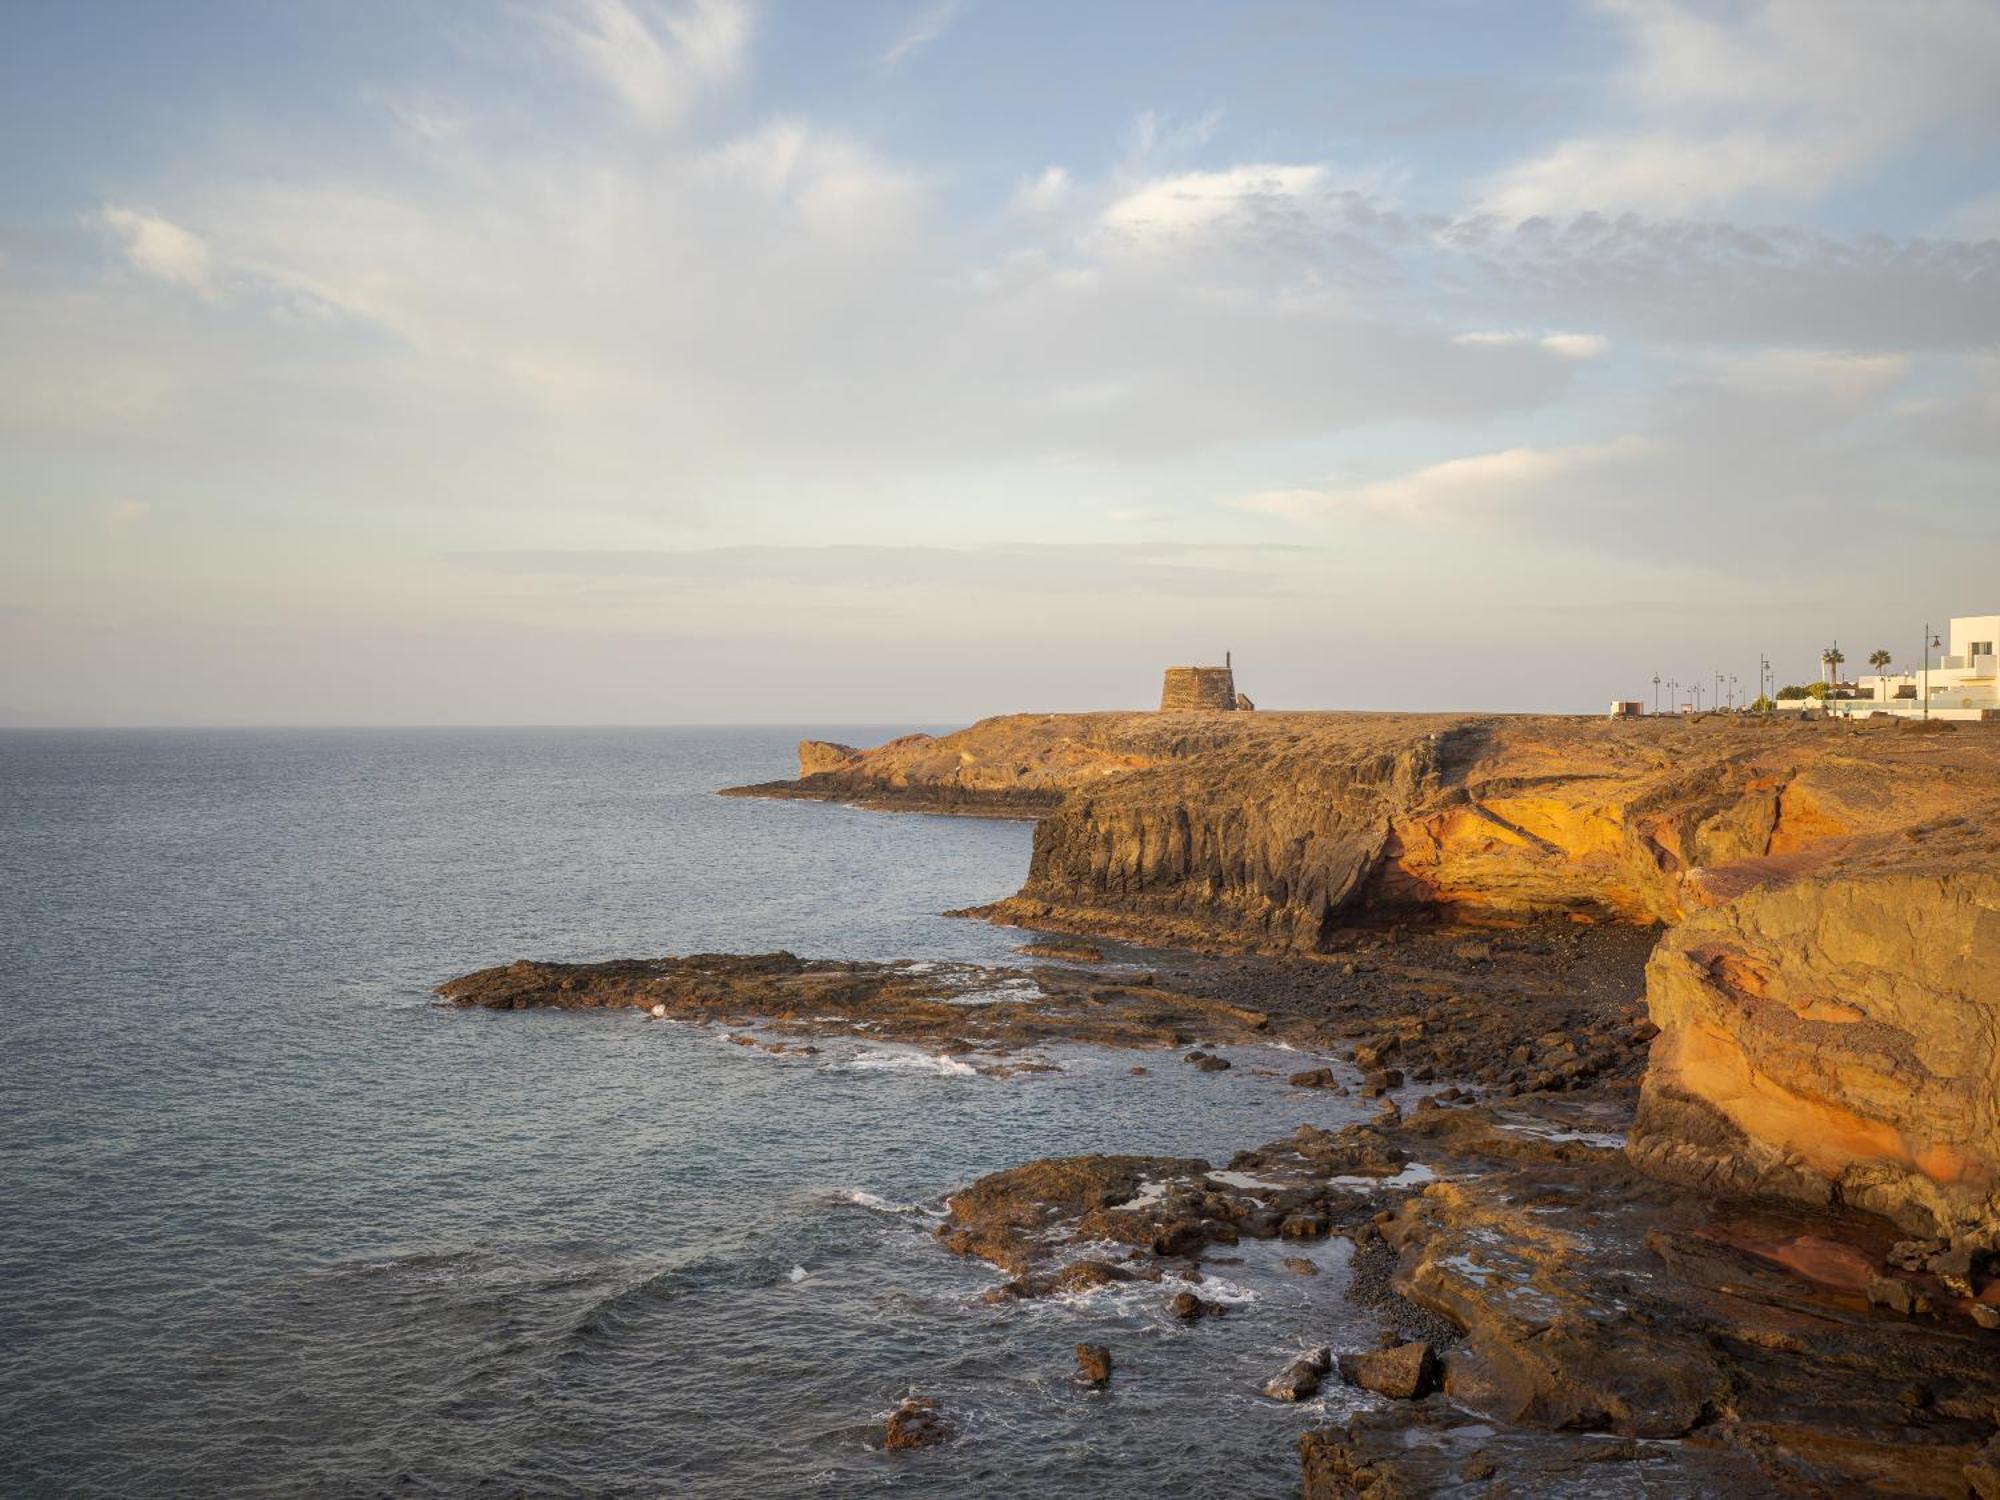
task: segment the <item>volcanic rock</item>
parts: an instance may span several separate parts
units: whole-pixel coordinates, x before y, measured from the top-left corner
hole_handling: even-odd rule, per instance
[[[1437,1359],[1428,1342],[1411,1342],[1387,1349],[1340,1356],[1340,1373],[1348,1383],[1396,1399],[1413,1399],[1427,1394],[1437,1382]]]
[[[889,1450],[917,1449],[939,1445],[955,1437],[955,1428],[939,1410],[935,1401],[928,1398],[905,1398],[886,1420],[883,1435],[883,1447]]]
[[[1100,1389],[1108,1385],[1111,1377],[1113,1366],[1111,1355],[1107,1347],[1101,1344],[1078,1343],[1074,1348],[1079,1380],[1086,1385]]]
[[[1323,1346],[1299,1355],[1263,1386],[1265,1395],[1283,1401],[1296,1401],[1308,1399],[1317,1393],[1324,1377],[1331,1366],[1331,1351]]]

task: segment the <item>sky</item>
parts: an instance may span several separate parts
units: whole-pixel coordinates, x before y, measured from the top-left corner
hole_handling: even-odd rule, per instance
[[[2000,0],[1400,0],[1397,4],[1034,0],[14,0],[0,7],[0,725],[954,723],[997,712],[1151,706],[1165,664],[1233,661],[1259,706],[1590,711],[1670,681],[1812,681],[1822,646],[1915,660],[1924,625],[2000,607]]]

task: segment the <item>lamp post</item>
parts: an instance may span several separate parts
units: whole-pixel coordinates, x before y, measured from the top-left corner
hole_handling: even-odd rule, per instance
[[[1651,679],[1654,691],[1653,706],[1653,714],[1658,717],[1659,709],[1659,692],[1661,681],[1659,674],[1655,672]]]
[[[1679,709],[1679,685],[1677,681],[1669,679],[1668,686],[1669,707],[1678,713]]]
[[[1927,622],[1924,627],[1924,644],[1921,650],[1923,677],[1922,696],[1922,717],[1927,721],[1929,714],[1928,667],[1930,650],[1940,646],[1941,642]]]
[[[1715,684],[1712,705],[1717,708],[1721,708],[1723,692],[1724,673],[1718,670],[1714,672]]]
[[[1766,683],[1770,681],[1771,665],[1768,656],[1760,652],[1758,685],[1759,689],[1759,697],[1767,703],[1766,712],[1769,712],[1770,694]]]

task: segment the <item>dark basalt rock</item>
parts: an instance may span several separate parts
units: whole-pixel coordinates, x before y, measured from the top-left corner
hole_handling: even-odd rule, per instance
[[[1091,1387],[1101,1389],[1108,1385],[1113,1371],[1112,1357],[1107,1347],[1101,1344],[1078,1343],[1074,1348],[1079,1381]]]
[[[886,1420],[883,1435],[883,1447],[888,1450],[907,1450],[936,1446],[952,1439],[956,1434],[955,1427],[938,1408],[936,1402],[929,1398],[905,1398]]]
[[[1204,1318],[1224,1315],[1226,1309],[1223,1305],[1202,1298],[1190,1291],[1183,1291],[1173,1296],[1168,1305],[1168,1311],[1175,1318],[1184,1323],[1192,1323]]]

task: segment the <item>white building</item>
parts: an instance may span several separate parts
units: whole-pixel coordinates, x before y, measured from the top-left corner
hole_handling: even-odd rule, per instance
[[[1951,619],[1944,654],[1932,654],[1926,642],[1927,660],[1901,672],[1859,678],[1854,685],[1854,697],[1830,700],[1826,707],[1840,713],[1866,713],[1880,711],[1923,713],[1927,688],[1930,715],[1952,718],[2000,717],[2000,676],[1996,676],[1996,643],[2000,643],[2000,614]]]

